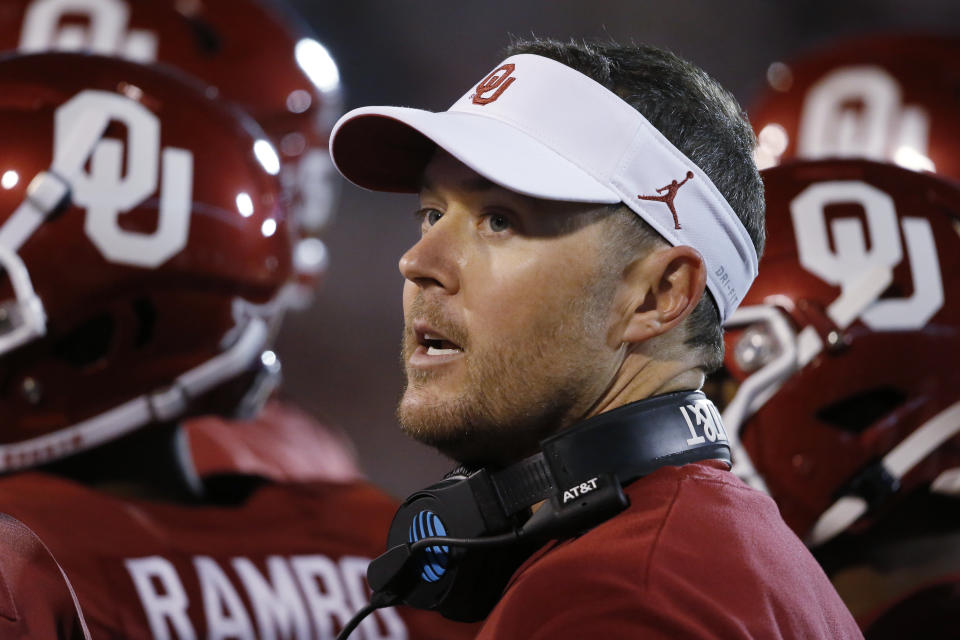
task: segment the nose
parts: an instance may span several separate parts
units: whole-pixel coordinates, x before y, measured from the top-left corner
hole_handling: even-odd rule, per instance
[[[459,288],[459,276],[457,254],[459,250],[457,240],[455,216],[447,214],[425,232],[416,243],[404,253],[399,262],[399,269],[403,277],[421,289],[439,289],[448,294],[454,294]]]

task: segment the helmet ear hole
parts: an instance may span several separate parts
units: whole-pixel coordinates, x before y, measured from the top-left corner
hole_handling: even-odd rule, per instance
[[[153,338],[157,317],[157,313],[156,308],[152,301],[146,298],[139,298],[133,302],[133,310],[138,322],[134,345],[138,348],[142,347],[149,343]]]
[[[852,433],[859,434],[883,417],[892,412],[904,403],[907,397],[905,393],[892,387],[879,387],[857,393],[820,409],[816,415],[817,419],[839,429]]]
[[[205,56],[213,56],[220,52],[222,45],[220,36],[211,24],[197,17],[189,18],[190,29],[198,51]]]
[[[85,321],[67,335],[56,342],[53,348],[54,355],[58,358],[77,368],[86,368],[105,358],[110,351],[116,331],[116,322],[109,314],[102,314]]]

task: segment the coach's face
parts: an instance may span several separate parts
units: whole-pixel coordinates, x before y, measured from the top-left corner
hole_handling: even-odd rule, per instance
[[[460,461],[482,463],[507,461],[532,452],[542,437],[583,417],[609,387],[625,355],[622,341],[617,332],[619,268],[605,258],[604,224],[593,214],[601,205],[549,201],[523,196],[492,184],[445,153],[438,153],[425,170],[419,210],[422,237],[401,259],[405,321],[402,359],[408,381],[397,412],[405,431]]]

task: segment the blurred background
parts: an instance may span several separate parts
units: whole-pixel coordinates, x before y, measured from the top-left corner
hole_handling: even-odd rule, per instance
[[[346,108],[379,104],[445,109],[495,67],[512,36],[542,36],[648,42],[666,48],[698,64],[730,90],[746,109],[765,85],[770,64],[842,37],[885,31],[916,30],[955,34],[960,32],[960,3],[947,0],[802,1],[704,1],[577,0],[527,1],[488,0],[481,2],[352,0],[345,2],[290,0],[333,55],[340,68]],[[429,449],[406,438],[397,428],[393,411],[403,383],[398,354],[401,326],[399,256],[418,238],[415,197],[371,193],[344,183],[336,216],[325,238],[330,251],[330,268],[312,309],[288,315],[278,346],[284,365],[287,393],[308,410],[351,434],[368,477],[398,498],[441,477],[453,464]]]

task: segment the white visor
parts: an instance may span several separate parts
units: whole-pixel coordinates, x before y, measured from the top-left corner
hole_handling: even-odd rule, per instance
[[[371,190],[416,193],[420,190],[422,171],[438,146],[483,177],[511,191],[543,199],[614,204],[623,202],[659,232],[670,244],[692,246],[702,255],[708,271],[707,285],[716,300],[722,321],[726,321],[745,295],[757,274],[757,253],[746,229],[710,179],[637,111],[599,83],[561,63],[540,56],[523,54],[508,58],[446,111],[438,113],[402,107],[367,107],[351,110],[335,124],[330,144],[331,156],[340,173],[354,184]]]

